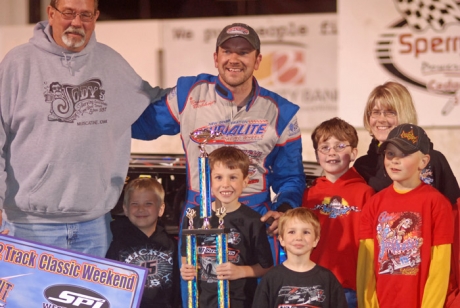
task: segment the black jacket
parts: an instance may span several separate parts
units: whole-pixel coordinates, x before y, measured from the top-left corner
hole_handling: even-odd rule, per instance
[[[144,289],[140,308],[160,307],[164,308],[173,307],[178,307],[180,303],[180,281],[179,270],[177,262],[177,242],[165,232],[164,228],[158,224],[154,233],[149,238],[139,229],[131,223],[127,217],[123,216],[111,221],[111,227],[113,239],[107,252],[106,258],[119,261],[126,263],[148,268],[149,270]]]

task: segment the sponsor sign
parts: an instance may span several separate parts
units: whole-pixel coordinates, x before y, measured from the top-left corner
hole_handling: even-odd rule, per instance
[[[39,307],[48,308],[75,307],[90,308],[138,307],[142,295],[147,269],[115,261],[98,258],[74,252],[18,239],[8,236],[0,235],[0,307]]]
[[[353,0],[351,1],[339,1],[340,22],[339,83],[341,98],[339,104],[339,116],[351,120],[351,124],[362,126],[362,112],[368,96],[374,87],[390,80],[402,83],[409,89],[414,100],[421,126],[450,126],[459,124],[460,104],[460,0],[420,0],[416,1],[404,0],[371,1],[365,0]],[[350,108],[352,103],[362,105],[361,112],[356,112],[356,108]]]

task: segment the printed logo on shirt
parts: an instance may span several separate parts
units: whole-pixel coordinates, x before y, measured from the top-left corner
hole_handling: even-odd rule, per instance
[[[189,97],[189,101],[194,109],[200,108],[203,107],[212,105],[216,103],[216,101],[214,100],[210,101],[202,100],[198,100],[198,101],[193,98],[194,97]]]
[[[261,151],[240,149],[248,156],[250,162],[248,174],[249,178],[249,184],[259,183],[259,179],[255,178],[255,175],[261,171],[257,170],[259,165],[263,165],[263,162],[261,161],[261,157],[263,157],[263,153]]]
[[[288,129],[289,127],[289,137],[296,136],[300,134],[300,129],[297,120],[297,118],[294,122],[290,123]]]
[[[400,275],[416,275],[419,271],[419,264],[421,263],[420,248],[423,243],[423,238],[421,238],[421,228],[422,220],[419,213],[411,212],[402,212],[394,213],[382,212],[379,216],[377,228],[378,252],[378,258],[379,274]]]
[[[102,82],[98,79],[91,79],[79,85],[62,84],[58,82],[45,83],[44,86],[45,90],[44,94],[45,98],[45,102],[50,104],[50,112],[48,115],[48,121],[55,121],[67,123],[73,123],[76,119],[84,117],[85,114],[91,115],[95,113],[106,112],[107,104],[105,101],[105,90],[102,89]],[[77,123],[77,125],[94,125],[107,123],[107,120],[93,120],[91,121],[82,121]]]
[[[206,128],[216,132],[222,133],[223,137],[221,140],[214,142],[216,143],[227,144],[231,143],[236,144],[252,143],[263,139],[268,128],[268,121],[265,119],[251,119],[249,120],[245,120],[235,121],[231,122],[228,120],[217,122],[212,122],[206,127],[201,128],[202,130]]]
[[[216,240],[214,235],[209,236],[205,236],[197,248],[197,255],[200,266],[198,270],[198,279],[202,281],[206,281],[208,283],[217,283],[216,265],[217,266],[216,252],[217,254],[216,245]],[[237,264],[240,260],[240,251],[231,247],[228,247],[228,261]],[[241,241],[241,237],[240,232],[232,231],[230,236],[228,238],[228,244],[236,244]]]
[[[231,227],[230,232],[227,236],[227,238],[228,244],[237,245],[241,242],[241,234],[236,229],[232,228]]]
[[[431,165],[428,165],[427,168],[423,169],[420,177],[423,182],[429,185],[432,185],[434,181],[433,174],[433,172],[431,168]]]
[[[326,298],[324,291],[319,284],[315,286],[307,287],[284,286],[280,289],[278,293],[278,297],[284,297],[283,304],[291,304],[289,305],[279,305],[279,307],[317,307],[313,304],[317,304],[323,302]]]
[[[148,269],[148,274],[145,285],[146,288],[167,288],[172,286],[173,281],[172,272],[173,274],[174,255],[172,250],[164,250],[153,247],[146,247],[144,248],[140,248],[133,252],[132,251],[123,253],[121,255],[125,256],[122,260],[123,262],[140,266]]]
[[[328,197],[324,198],[322,204],[317,205],[316,204],[312,210],[319,210],[320,214],[329,216],[329,218],[336,218],[341,216],[348,215],[352,212],[360,212],[357,206],[350,206],[346,200],[341,197],[336,195],[337,196]]]

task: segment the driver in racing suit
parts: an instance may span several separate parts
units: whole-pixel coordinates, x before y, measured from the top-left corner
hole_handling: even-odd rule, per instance
[[[263,215],[262,221],[266,221],[271,217],[276,220],[268,229],[268,233],[276,233],[277,223],[280,213],[294,207],[300,206],[305,185],[305,176],[303,171],[301,135],[296,116],[299,107],[273,92],[259,86],[253,74],[261,61],[259,37],[252,28],[244,24],[232,24],[224,28],[218,37],[214,57],[215,65],[219,72],[219,76],[204,74],[192,77],[182,77],[178,79],[176,87],[166,96],[154,104],[150,105],[132,127],[132,138],[151,140],[163,135],[174,135],[180,133],[187,160],[187,201],[181,216],[182,220],[186,209],[200,204],[198,160],[200,151],[198,140],[190,136],[196,129],[206,129],[222,133],[222,137],[209,141],[205,147],[208,154],[218,147],[227,146],[234,146],[245,152],[250,158],[249,184],[238,200]],[[274,249],[274,261],[278,258],[278,247],[276,239],[271,238]],[[270,187],[277,196],[272,203],[270,196]]]

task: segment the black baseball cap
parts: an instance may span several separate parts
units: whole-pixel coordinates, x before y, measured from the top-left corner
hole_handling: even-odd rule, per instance
[[[386,146],[390,143],[394,145],[399,149],[406,155],[414,153],[420,151],[424,154],[429,154],[431,146],[431,142],[428,136],[424,130],[420,127],[416,125],[410,124],[401,124],[390,131],[387,140],[383,142],[379,149],[380,153],[381,153],[385,150]]]
[[[241,37],[246,39],[251,45],[255,50],[260,50],[260,41],[259,37],[253,28],[245,24],[241,23],[235,23],[225,27],[221,32],[218,37],[216,43],[216,47],[220,46],[226,41],[231,38],[237,37]]]

